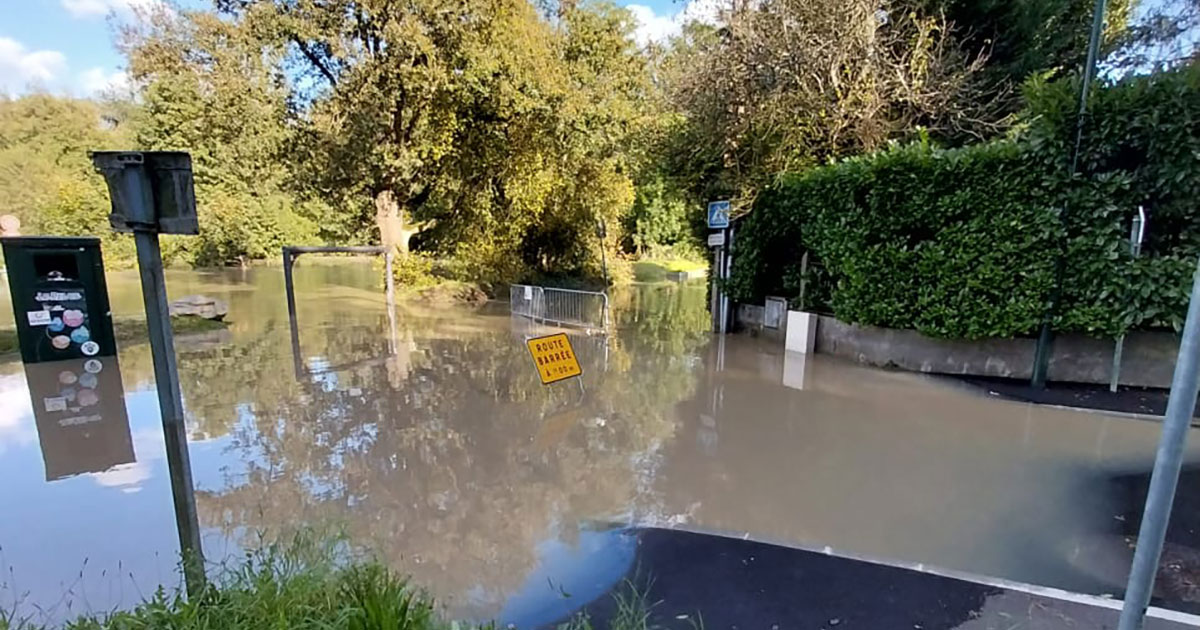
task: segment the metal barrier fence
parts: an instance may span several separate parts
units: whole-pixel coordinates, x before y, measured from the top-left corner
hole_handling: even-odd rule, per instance
[[[609,300],[606,293],[526,285],[510,285],[510,313],[546,323],[550,323],[593,330],[607,330],[609,325]]]
[[[537,286],[512,284],[510,288],[510,314],[522,316],[539,321],[542,315],[543,293],[542,287]]]

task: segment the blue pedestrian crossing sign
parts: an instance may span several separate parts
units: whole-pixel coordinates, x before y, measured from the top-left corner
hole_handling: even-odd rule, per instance
[[[707,223],[709,228],[713,229],[728,228],[730,223],[730,203],[727,199],[723,201],[713,201],[708,204],[707,209]]]

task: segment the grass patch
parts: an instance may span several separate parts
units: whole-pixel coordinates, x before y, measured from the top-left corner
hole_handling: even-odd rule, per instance
[[[209,570],[210,582],[200,596],[190,599],[161,588],[132,610],[86,614],[65,623],[66,630],[226,630],[231,629],[352,630],[495,630],[495,624],[474,625],[451,622],[439,613],[433,599],[376,559],[354,550],[344,537],[318,535],[305,530],[280,543],[266,544],[240,559]],[[656,630],[649,619],[652,606],[645,593],[627,581],[614,596],[615,609],[605,630]],[[40,621],[0,609],[0,630],[48,630]],[[558,626],[559,630],[599,630],[584,612]]]
[[[259,629],[264,628],[363,630],[449,630],[450,625],[438,619],[432,599],[409,586],[408,582],[375,560],[351,556],[343,542],[300,534],[281,544],[267,545],[235,564],[220,567],[201,596],[190,600],[162,589],[132,610],[76,618],[63,626],[69,630],[137,630],[157,628],[183,630]],[[0,630],[41,630],[46,627],[28,619],[18,619],[14,614],[0,612]]]
[[[225,329],[230,325],[226,322],[191,316],[173,316],[171,319],[173,331],[176,336]],[[148,336],[145,320],[115,320],[114,325],[114,334],[118,342],[145,341]],[[0,329],[0,355],[19,352],[19,343],[16,329]]]
[[[627,579],[613,595],[614,610],[606,630],[658,630],[659,626],[651,622],[650,612],[654,605],[647,598],[648,585],[645,589],[640,589],[632,582]],[[590,616],[585,612],[580,612],[565,623],[559,625],[557,630],[596,630]],[[692,626],[698,630],[702,630],[702,625],[694,622]]]
[[[635,280],[641,282],[657,282],[667,280],[668,273],[697,271],[707,269],[706,263],[683,259],[644,259],[633,263],[633,268]]]

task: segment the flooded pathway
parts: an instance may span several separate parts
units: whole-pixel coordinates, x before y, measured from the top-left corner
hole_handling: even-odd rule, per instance
[[[703,287],[641,286],[617,290],[612,298],[619,331],[611,337],[578,337],[574,342],[584,365],[581,381],[542,387],[522,343],[530,324],[510,318],[504,303],[479,309],[403,304],[393,332],[369,265],[346,264],[297,267],[301,355],[293,358],[280,269],[167,274],[171,296],[202,293],[230,301],[230,330],[177,339],[205,552],[212,562],[300,525],[339,527],[429,590],[456,616],[528,623],[548,620],[606,590],[629,569],[635,552],[613,528],[630,524],[674,527],[949,569],[1095,594],[1119,593],[1131,554],[1125,539],[1140,512],[1139,479],[1149,471],[1160,427],[1155,422],[991,400],[946,382],[915,375],[869,369],[831,359],[784,356],[778,344],[738,335],[721,341],[708,333]],[[0,604],[59,620],[80,611],[130,606],[162,584],[176,585],[176,540],[149,354],[145,344],[123,344],[118,358],[128,424],[84,440],[36,424],[26,375],[15,354],[0,357]],[[116,318],[136,317],[141,303],[135,276],[121,273],[109,279]],[[1192,513],[1181,511],[1167,558],[1194,568]],[[1165,585],[1179,601],[1200,601],[1200,592],[1185,582]],[[11,325],[7,297],[0,297],[0,327]],[[1189,462],[1200,462],[1200,445],[1193,435]],[[1200,490],[1187,476],[1179,493]]]

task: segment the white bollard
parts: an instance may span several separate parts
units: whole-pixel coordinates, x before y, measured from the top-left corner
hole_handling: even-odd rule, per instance
[[[813,354],[815,347],[818,319],[816,314],[799,311],[788,311],[787,328],[785,346],[785,350],[807,354]]]

